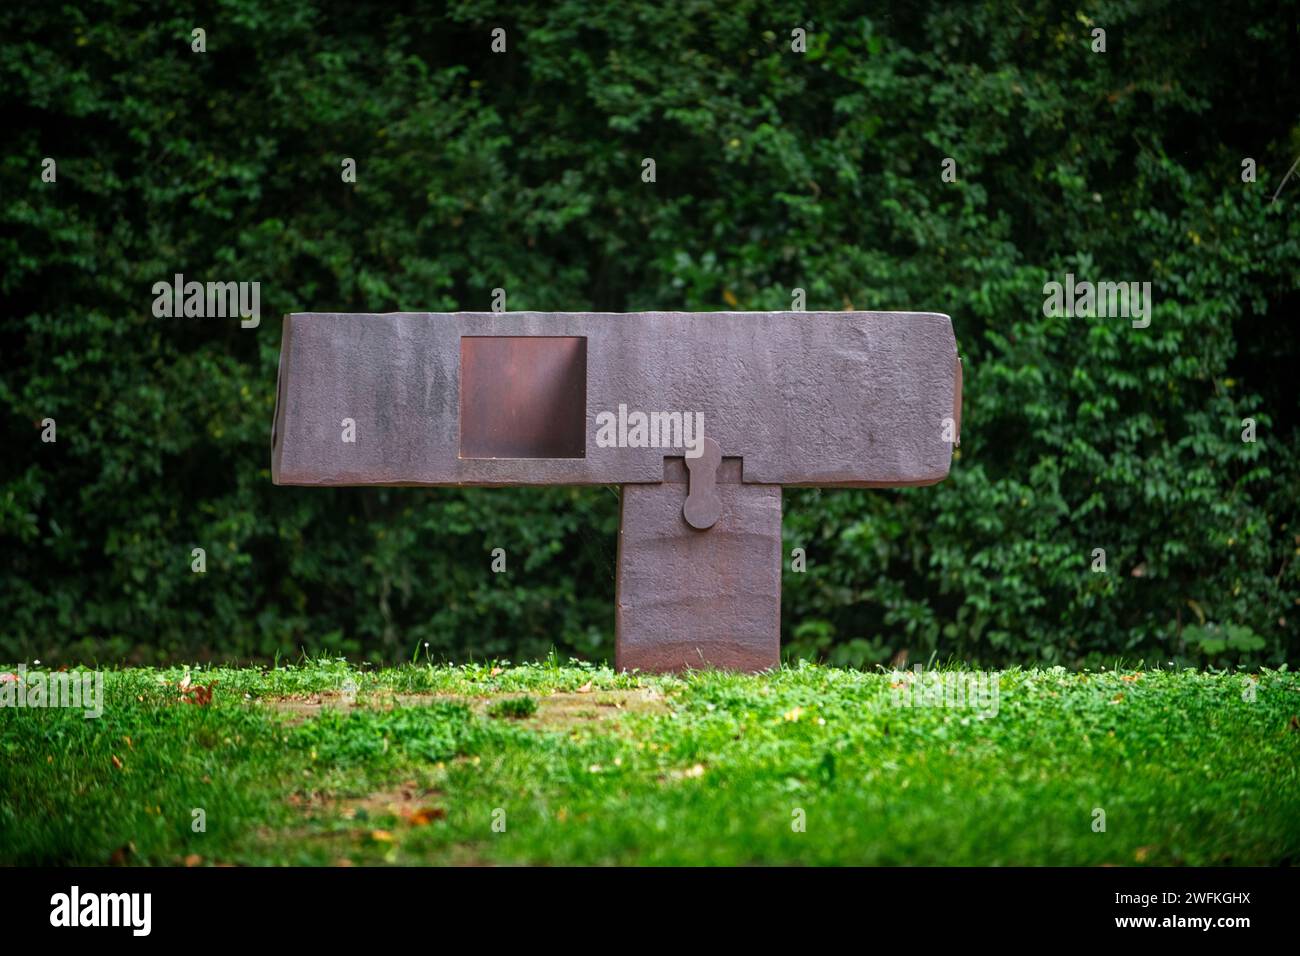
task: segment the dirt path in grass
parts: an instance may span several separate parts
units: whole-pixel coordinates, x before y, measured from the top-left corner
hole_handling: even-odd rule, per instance
[[[323,692],[300,697],[269,697],[258,699],[256,705],[287,715],[291,724],[318,717],[325,711],[346,711],[354,709],[392,709],[398,707],[417,707],[440,701],[462,702],[480,716],[486,716],[489,707],[501,701],[531,696],[538,704],[535,714],[525,718],[495,718],[513,719],[522,726],[543,730],[565,730],[587,723],[599,723],[631,714],[668,714],[670,709],[662,692],[654,688],[581,691],[579,692],[555,692],[543,695],[532,695],[522,692],[498,694],[488,697],[434,693],[427,694],[367,693],[351,699],[338,692]]]

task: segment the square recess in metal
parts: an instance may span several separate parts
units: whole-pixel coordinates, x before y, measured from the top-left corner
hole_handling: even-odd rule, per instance
[[[585,457],[585,438],[587,370],[586,338],[573,336],[463,336],[460,340],[460,459],[544,459]]]

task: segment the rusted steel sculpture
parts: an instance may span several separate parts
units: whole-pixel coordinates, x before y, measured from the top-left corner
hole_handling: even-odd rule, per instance
[[[273,481],[283,485],[495,486],[557,484],[623,485],[617,580],[616,668],[659,672],[711,666],[756,672],[779,665],[782,486],[891,487],[934,484],[947,476],[960,425],[961,368],[949,317],[932,313],[510,313],[292,314],[284,322],[272,454]],[[343,440],[344,419],[352,420],[352,441]]]

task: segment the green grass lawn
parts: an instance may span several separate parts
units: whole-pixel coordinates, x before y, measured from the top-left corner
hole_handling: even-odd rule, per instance
[[[1061,669],[1002,672],[995,716],[964,707],[898,706],[899,681],[892,675],[803,665],[760,677],[701,672],[683,679],[628,676],[589,666],[408,666],[378,671],[327,661],[279,668],[194,670],[191,681],[214,686],[210,704],[181,700],[181,669],[109,671],[103,716],[86,720],[80,710],[0,708],[0,864],[1082,864],[1275,864],[1300,862],[1300,678],[1283,670],[1258,675],[1157,671],[1071,673]]]

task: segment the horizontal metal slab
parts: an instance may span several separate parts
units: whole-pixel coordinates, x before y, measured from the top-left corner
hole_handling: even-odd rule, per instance
[[[702,413],[705,435],[718,441],[724,456],[743,458],[743,481],[761,484],[880,487],[931,484],[948,475],[952,446],[943,421],[960,417],[960,370],[950,318],[942,314],[857,312],[591,313],[302,313],[285,316],[273,441],[273,480],[280,485],[503,485],[653,483],[664,480],[664,457],[684,454],[681,447],[600,447],[596,439],[600,413]],[[571,349],[538,399],[557,411],[556,435],[533,442],[518,422],[541,418],[519,394],[550,375],[500,371],[501,407],[493,407],[490,349],[463,348],[463,336],[584,338],[585,370]],[[585,371],[584,448],[571,447],[567,419],[576,414],[575,382]],[[472,394],[483,406],[462,417],[462,355],[474,356]],[[559,448],[567,458],[473,457],[513,449]],[[354,442],[344,442],[342,420],[354,421]],[[463,421],[474,429],[462,458]]]

